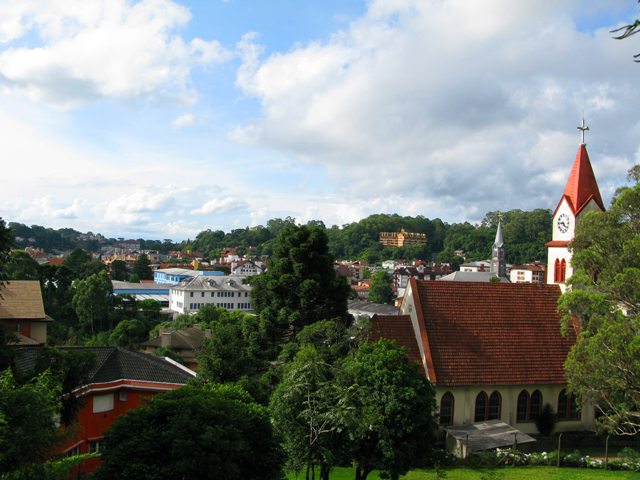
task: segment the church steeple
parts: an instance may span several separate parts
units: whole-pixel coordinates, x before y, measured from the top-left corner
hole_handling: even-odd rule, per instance
[[[501,214],[499,214],[498,227],[492,251],[491,266],[490,271],[497,273],[498,277],[506,277],[506,265],[505,248],[502,233],[502,225]]]
[[[584,141],[584,132],[590,128],[586,127],[583,119],[582,126],[577,128],[582,131],[582,140],[562,197],[558,205],[559,208],[563,200],[566,198],[574,216],[577,216],[582,210],[592,199],[603,212],[605,210],[598,186],[586,148],[586,144]]]

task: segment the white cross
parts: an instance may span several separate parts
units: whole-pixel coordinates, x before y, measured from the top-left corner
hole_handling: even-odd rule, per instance
[[[577,129],[582,131],[582,138],[581,145],[586,145],[584,136],[586,130],[590,130],[588,126],[585,126],[585,122],[583,117],[582,121],[582,125],[581,127],[577,127]]]

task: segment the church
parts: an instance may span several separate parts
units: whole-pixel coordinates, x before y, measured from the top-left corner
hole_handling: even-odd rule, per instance
[[[546,284],[469,281],[430,281],[410,280],[398,316],[373,316],[369,340],[376,341],[380,338],[394,339],[397,344],[408,348],[410,360],[419,363],[428,379],[434,383],[441,427],[462,425],[499,419],[526,434],[537,433],[535,422],[545,404],[549,403],[558,415],[557,432],[595,430],[594,407],[586,406],[581,409],[575,399],[567,392],[564,374],[564,362],[575,341],[575,331],[565,337],[561,335],[557,303],[565,287],[564,282],[571,274],[569,244],[574,235],[576,223],[589,211],[605,210],[584,142],[585,125],[583,120],[581,144],[563,194],[553,216],[553,240],[547,244],[549,251],[549,270]],[[492,270],[500,276],[504,275],[505,254],[500,225],[493,249]]]

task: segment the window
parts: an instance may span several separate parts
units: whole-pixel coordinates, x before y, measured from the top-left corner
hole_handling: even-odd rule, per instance
[[[22,331],[21,326],[23,325],[19,324],[12,324],[11,327],[11,331],[16,332],[20,332]]]
[[[449,425],[453,424],[454,399],[451,393],[446,392],[441,399],[440,408],[440,412],[439,421],[441,425]]]
[[[78,445],[68,451],[64,454],[66,458],[78,455],[80,455],[80,445]]]
[[[564,282],[566,278],[566,261],[567,260],[563,259],[560,266],[561,282]]]
[[[542,395],[538,389],[532,393],[530,403],[529,416],[529,420],[534,421],[538,418],[541,412],[542,406]]]
[[[557,283],[561,283],[565,281],[566,275],[566,268],[567,264],[565,259],[559,260],[561,259],[556,259],[554,266],[554,281]]]
[[[93,413],[99,413],[107,411],[113,410],[114,406],[114,394],[110,393],[105,395],[97,395],[93,397]]]
[[[517,404],[517,421],[520,422],[535,421],[538,417],[541,411],[542,405],[542,395],[539,390],[535,390],[530,397],[526,390],[523,390],[518,397]]]
[[[475,413],[474,422],[478,422],[485,421],[487,416],[487,400],[488,402],[487,396],[485,392],[481,392],[476,396],[475,409]]]
[[[566,390],[562,390],[558,398],[558,408],[557,410],[558,420],[579,420],[581,417],[581,413],[579,409],[578,404],[576,398],[572,394],[568,395],[567,394]]]
[[[529,396],[528,392],[524,389],[519,395],[517,401],[517,413],[516,417],[518,422],[524,422],[528,420]]]
[[[231,297],[234,297],[235,293],[236,292],[231,292]]]
[[[194,292],[190,292],[190,297],[193,297],[194,296]]]
[[[248,292],[245,292],[245,297],[248,297]]]
[[[201,292],[201,297],[204,297],[205,296],[205,292]]]
[[[119,400],[122,402],[126,402],[127,400],[127,392],[123,391],[120,391],[119,394]]]
[[[501,396],[498,391],[494,391],[491,395],[489,401],[489,409],[487,419],[489,420],[500,419],[501,407]]]
[[[211,292],[211,295],[209,296],[214,297],[214,292]]]
[[[89,453],[96,453],[100,452],[100,442],[98,441],[88,442],[89,450],[88,454]]]

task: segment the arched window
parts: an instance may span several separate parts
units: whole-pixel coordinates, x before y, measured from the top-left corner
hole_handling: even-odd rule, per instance
[[[563,258],[560,267],[560,282],[565,282],[566,276],[566,266],[567,266],[565,258],[564,260]]]
[[[559,282],[560,274],[560,260],[558,259],[556,259],[554,265],[554,282],[557,283]]]
[[[537,419],[541,412],[542,406],[542,396],[541,391],[537,390],[532,393],[530,401],[529,416],[529,420],[534,421]]]
[[[559,395],[558,400],[558,404],[557,415],[559,420],[577,420],[581,418],[581,413],[576,400],[573,395],[567,395],[566,390],[562,390]]]
[[[440,406],[440,416],[439,420],[441,425],[449,425],[453,424],[454,400],[453,396],[449,391],[442,396]]]
[[[525,422],[528,420],[529,402],[529,395],[527,391],[523,390],[519,395],[517,401],[517,413],[516,418],[518,422]]]
[[[478,394],[476,398],[475,409],[475,417],[474,421],[477,422],[481,421],[485,421],[487,416],[487,406],[488,401],[486,393],[482,391]]]
[[[494,391],[491,395],[489,399],[489,406],[487,419],[489,420],[500,419],[501,411],[501,396],[498,391]]]

